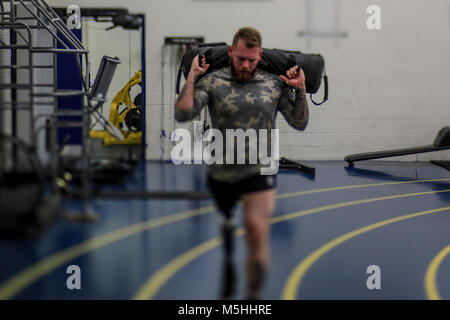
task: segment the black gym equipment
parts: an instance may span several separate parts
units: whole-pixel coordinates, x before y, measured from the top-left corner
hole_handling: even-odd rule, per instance
[[[110,86],[116,70],[117,66],[120,62],[119,58],[115,57],[103,56],[94,82],[94,85],[88,95],[89,99],[89,105],[91,109],[93,117],[96,118],[97,123],[99,123],[109,132],[115,137],[120,140],[124,139],[123,135],[118,128],[117,128],[108,120],[103,117],[99,110],[102,106],[106,100],[106,96]]]
[[[450,127],[443,127],[438,133],[432,145],[428,145],[410,148],[396,149],[383,151],[362,153],[347,155],[344,159],[350,166],[354,166],[354,162],[368,160],[385,158],[390,157],[399,156],[422,153],[432,152],[445,150],[450,149]],[[431,161],[434,163],[436,161]]]
[[[431,160],[430,162],[443,168],[450,171],[450,161],[445,161]]]
[[[132,131],[135,132],[141,132],[142,130],[142,123],[143,109],[144,107],[142,101],[142,92],[140,92],[140,93],[136,95],[133,102],[136,107],[137,108],[132,109],[126,114],[125,119],[125,123],[128,128]],[[142,90],[142,85],[141,88]]]
[[[132,131],[135,132],[141,132],[142,130],[142,106],[136,106],[138,107],[132,109],[126,114],[125,119],[125,123],[128,128]]]
[[[280,160],[279,164],[279,168],[282,169],[298,170],[306,173],[313,176],[315,175],[315,168],[313,167],[308,166],[297,161],[295,161],[282,157]]]
[[[144,108],[142,100],[142,82],[138,84],[141,88],[141,92],[136,95],[133,101],[133,102],[136,107],[137,108],[130,109],[127,113],[125,117],[125,123],[128,128],[133,132],[141,132],[143,127],[142,124],[143,108]]]
[[[0,237],[9,237],[32,236],[37,235],[49,227],[60,215],[62,209],[59,207],[60,203],[60,196],[56,193],[51,193],[50,190],[46,190],[48,175],[44,166],[39,159],[34,149],[27,144],[21,139],[0,133],[0,151],[1,151],[0,162]]]

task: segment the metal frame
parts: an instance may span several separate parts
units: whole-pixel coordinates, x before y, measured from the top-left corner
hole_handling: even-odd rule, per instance
[[[83,208],[82,217],[90,219],[95,218],[90,209],[90,187],[91,175],[90,171],[89,133],[92,109],[88,95],[89,91],[87,74],[84,78],[81,63],[83,56],[87,67],[89,65],[88,52],[83,46],[79,39],[75,36],[51,7],[43,0],[0,0],[0,29],[10,29],[10,43],[0,42],[0,50],[8,50],[12,58],[10,65],[0,65],[0,69],[11,69],[11,83],[0,85],[0,90],[10,90],[11,96],[11,101],[2,101],[0,109],[11,110],[13,118],[18,109],[28,111],[31,126],[29,141],[35,151],[37,150],[38,136],[42,129],[50,129],[50,157],[49,166],[53,192],[59,192],[57,186],[59,167],[59,151],[57,147],[57,127],[82,126],[82,152],[81,157],[83,165],[81,192],[83,200]],[[82,91],[57,90],[57,77],[56,62],[58,54],[75,54],[83,83]],[[65,112],[58,110],[57,98],[63,96],[83,96],[82,110]],[[37,46],[33,45],[33,38],[32,29],[38,29],[51,35],[53,45],[49,47]],[[45,84],[36,84],[33,75],[33,71],[40,68],[53,69],[53,83]],[[34,109],[42,105],[51,106],[54,112],[45,115],[50,118],[50,123],[36,129],[36,120],[44,114],[35,115]],[[34,55],[41,53],[48,53],[53,54],[53,65],[34,65]],[[81,122],[58,122],[59,115],[81,115]],[[19,50],[26,50],[28,54],[28,65],[18,65],[16,58]],[[28,70],[29,83],[16,83],[18,70]],[[29,92],[29,101],[17,101],[17,93],[20,89]],[[53,88],[53,92],[43,93],[34,92],[36,87],[48,87]],[[31,17],[21,17],[16,15],[19,6],[29,13]],[[43,97],[49,97],[49,102],[35,101]],[[18,134],[13,123],[12,134],[14,138]],[[18,45],[16,39],[20,38],[26,45]],[[59,43],[64,49],[57,49]],[[9,8],[4,4],[9,2]]]

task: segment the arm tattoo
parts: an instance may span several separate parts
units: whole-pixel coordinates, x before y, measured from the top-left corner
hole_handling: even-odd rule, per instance
[[[187,88],[188,87],[187,84],[185,84],[182,89],[182,90],[177,99],[177,102],[183,99],[186,94]]]
[[[305,117],[304,116],[305,111],[306,107],[306,94],[304,89],[299,89],[301,90],[295,90],[295,101],[293,113],[293,117],[298,120],[300,120]]]

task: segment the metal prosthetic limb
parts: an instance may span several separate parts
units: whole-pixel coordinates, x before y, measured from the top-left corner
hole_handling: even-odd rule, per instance
[[[222,234],[224,249],[224,257],[223,282],[222,287],[221,298],[225,300],[233,299],[235,295],[236,291],[236,273],[233,261],[234,243],[234,235],[235,227],[230,216],[228,214],[223,223],[222,228]]]

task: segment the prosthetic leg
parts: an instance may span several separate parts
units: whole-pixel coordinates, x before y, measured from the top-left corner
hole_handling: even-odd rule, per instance
[[[234,244],[234,232],[236,227],[234,226],[231,215],[231,211],[224,214],[225,217],[221,228],[222,240],[223,238],[224,255],[223,274],[221,294],[221,299],[226,300],[231,300],[235,298],[236,292],[236,273],[234,264],[233,260]]]

